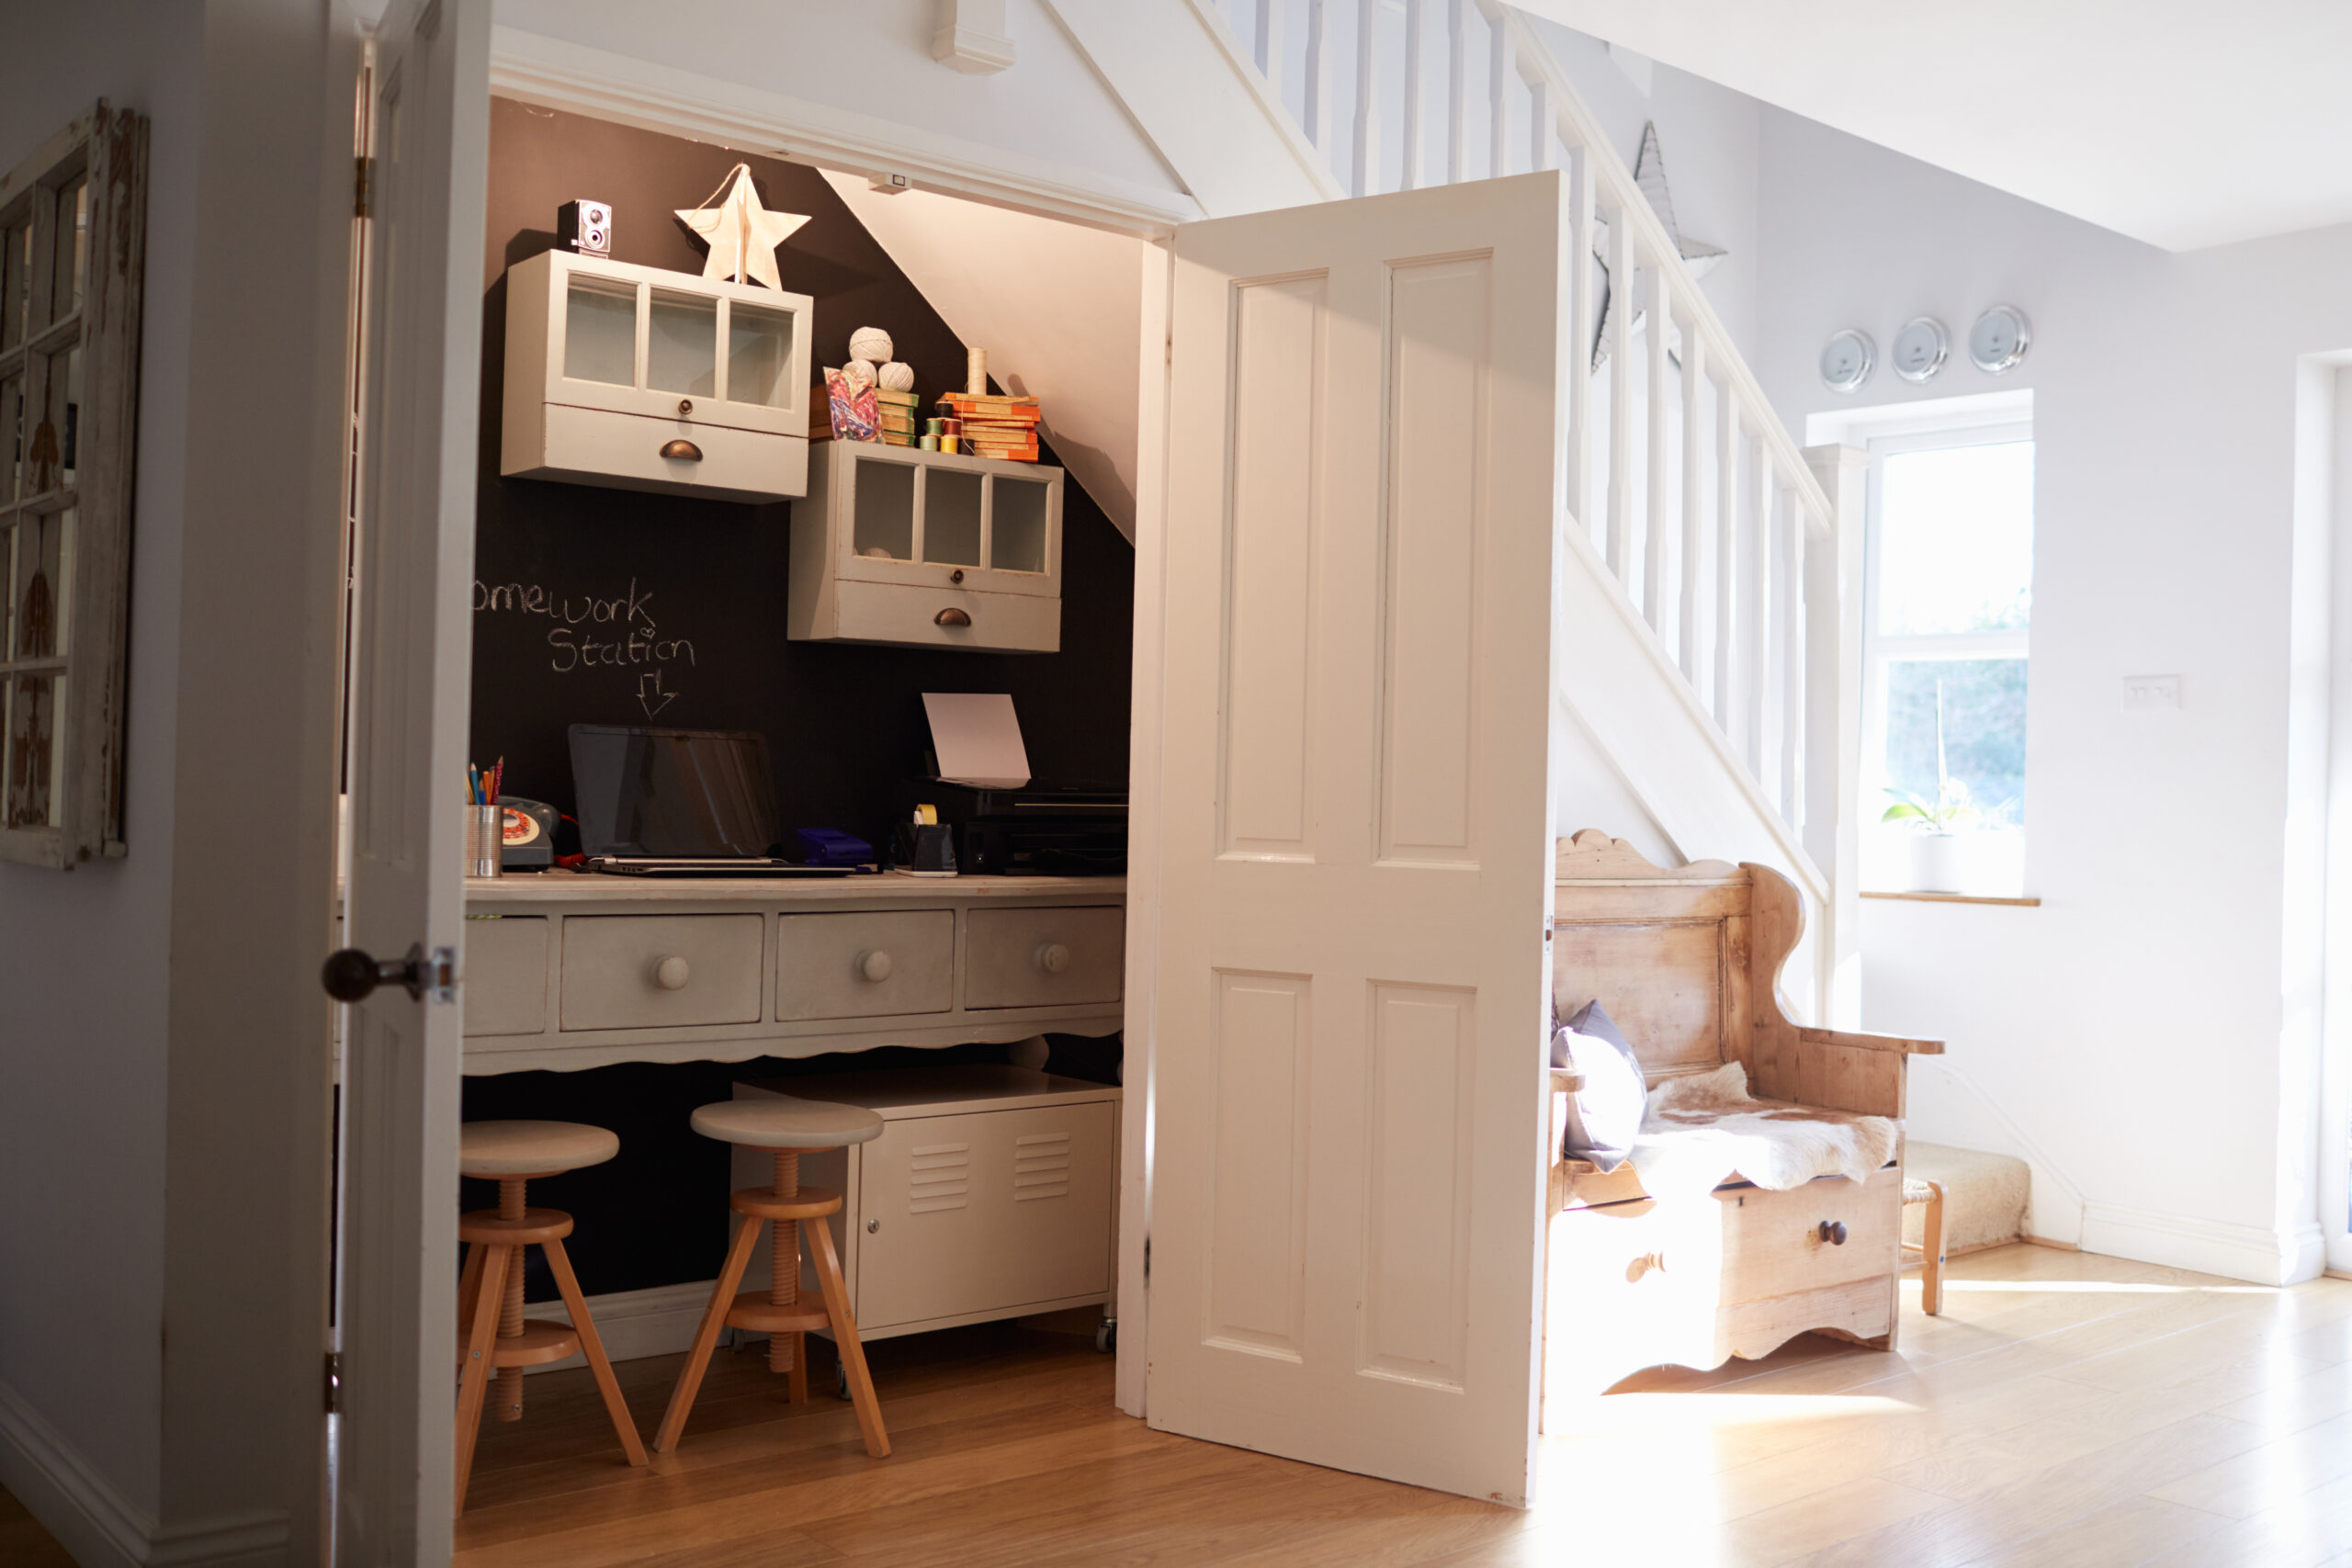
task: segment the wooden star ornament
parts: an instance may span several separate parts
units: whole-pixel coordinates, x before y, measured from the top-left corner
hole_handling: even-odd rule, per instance
[[[762,283],[772,289],[782,289],[774,250],[808,220],[808,216],[769,211],[761,205],[747,164],[738,164],[722,183],[715,203],[696,209],[676,209],[676,216],[707,242],[709,248],[703,275],[707,278]]]

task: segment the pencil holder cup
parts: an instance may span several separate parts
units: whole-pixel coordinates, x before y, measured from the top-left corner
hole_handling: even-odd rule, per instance
[[[503,840],[503,817],[504,808],[498,805],[469,805],[466,807],[466,874],[474,877],[497,877],[502,874]]]

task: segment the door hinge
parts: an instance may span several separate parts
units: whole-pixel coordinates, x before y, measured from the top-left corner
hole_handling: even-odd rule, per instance
[[[354,218],[366,219],[370,216],[373,159],[366,154],[358,154],[356,158]]]
[[[338,1414],[340,1409],[341,1371],[340,1352],[329,1351],[324,1354],[323,1377],[323,1407],[327,1414]]]

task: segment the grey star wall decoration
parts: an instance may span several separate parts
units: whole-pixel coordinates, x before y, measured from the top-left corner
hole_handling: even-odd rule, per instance
[[[1634,182],[1660,220],[1693,278],[1703,278],[1727,254],[1725,248],[1685,236],[1679,228],[1668,183],[1655,122],[1645,122],[1634,167]],[[1597,225],[1593,255],[1602,278],[1601,302],[1596,325],[1590,364],[1596,373],[1608,360],[1614,288],[1606,260],[1607,224]],[[1639,331],[1645,315],[1637,310],[1632,320],[1632,329]]]

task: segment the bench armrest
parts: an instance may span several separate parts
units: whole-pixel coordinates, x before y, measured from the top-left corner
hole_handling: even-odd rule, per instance
[[[1796,1032],[1803,1043],[1863,1049],[1907,1055],[1942,1055],[1945,1050],[1944,1042],[1801,1026]]]

